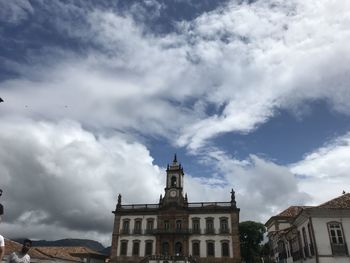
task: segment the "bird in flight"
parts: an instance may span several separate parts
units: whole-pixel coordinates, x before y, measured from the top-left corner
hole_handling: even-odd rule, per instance
[[[0,103],[5,101],[0,97]]]

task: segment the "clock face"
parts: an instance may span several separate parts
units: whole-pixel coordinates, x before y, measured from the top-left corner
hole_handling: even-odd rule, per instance
[[[170,196],[172,197],[176,197],[177,193],[175,190],[171,190],[173,191],[170,191]]]

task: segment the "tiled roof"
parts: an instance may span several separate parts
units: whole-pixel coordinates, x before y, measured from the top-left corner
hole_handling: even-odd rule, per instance
[[[85,247],[36,247],[37,250],[42,253],[51,257],[56,258],[72,261],[82,262],[82,259],[78,256],[74,256],[74,254],[92,254],[100,256],[101,254],[95,251]]]
[[[277,216],[290,217],[294,217],[298,215],[302,210],[308,207],[309,206],[291,206],[289,207],[285,210],[278,214]]]
[[[320,208],[324,208],[339,209],[350,208],[350,193],[347,193],[324,203],[316,207]]]
[[[84,255],[93,255],[97,257],[103,257],[103,255],[91,249],[84,247],[32,247],[29,252],[30,257],[33,259],[49,260],[54,258],[63,260],[79,262],[83,262],[83,259],[79,256]],[[5,255],[10,255],[11,253],[20,251],[22,248],[22,244],[5,238]]]
[[[5,239],[5,255],[10,255],[11,253],[21,251],[22,247],[22,244],[19,243],[8,239]],[[31,248],[28,254],[29,254],[31,258],[40,259],[50,259],[50,257],[40,252],[35,248]]]

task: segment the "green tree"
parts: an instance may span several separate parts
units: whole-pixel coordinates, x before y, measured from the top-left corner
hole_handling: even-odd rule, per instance
[[[241,255],[243,259],[244,259],[246,263],[251,263],[260,262],[261,242],[263,241],[266,230],[265,226],[261,223],[252,221],[247,221],[239,223],[240,238],[241,250]]]

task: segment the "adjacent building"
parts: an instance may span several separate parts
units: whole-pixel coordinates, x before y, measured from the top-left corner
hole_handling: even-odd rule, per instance
[[[31,258],[31,262],[36,263],[104,263],[107,257],[104,255],[98,252],[88,248],[79,246],[59,247],[42,247],[37,246],[30,249],[29,254]],[[21,244],[9,239],[5,239],[5,256],[2,262],[7,262],[8,257],[11,253],[21,251],[22,245]]]
[[[268,234],[273,259],[277,262],[290,263],[294,262],[319,263],[341,263],[350,262],[349,253],[349,244],[346,242],[350,241],[350,193],[344,193],[344,194],[318,206],[291,206],[279,214],[270,218],[266,223]]]
[[[159,203],[153,204],[140,204],[122,205],[120,194],[118,198],[118,202],[113,212],[115,216],[113,233],[112,237],[111,262],[166,262],[173,259],[179,262],[241,262],[238,225],[239,221],[239,209],[236,205],[234,190],[231,191],[231,200],[227,202],[200,202],[194,203],[188,202],[187,194],[183,193],[184,177],[183,167],[178,162],[175,154],[173,162],[166,168],[166,182],[164,196],[160,196]]]

